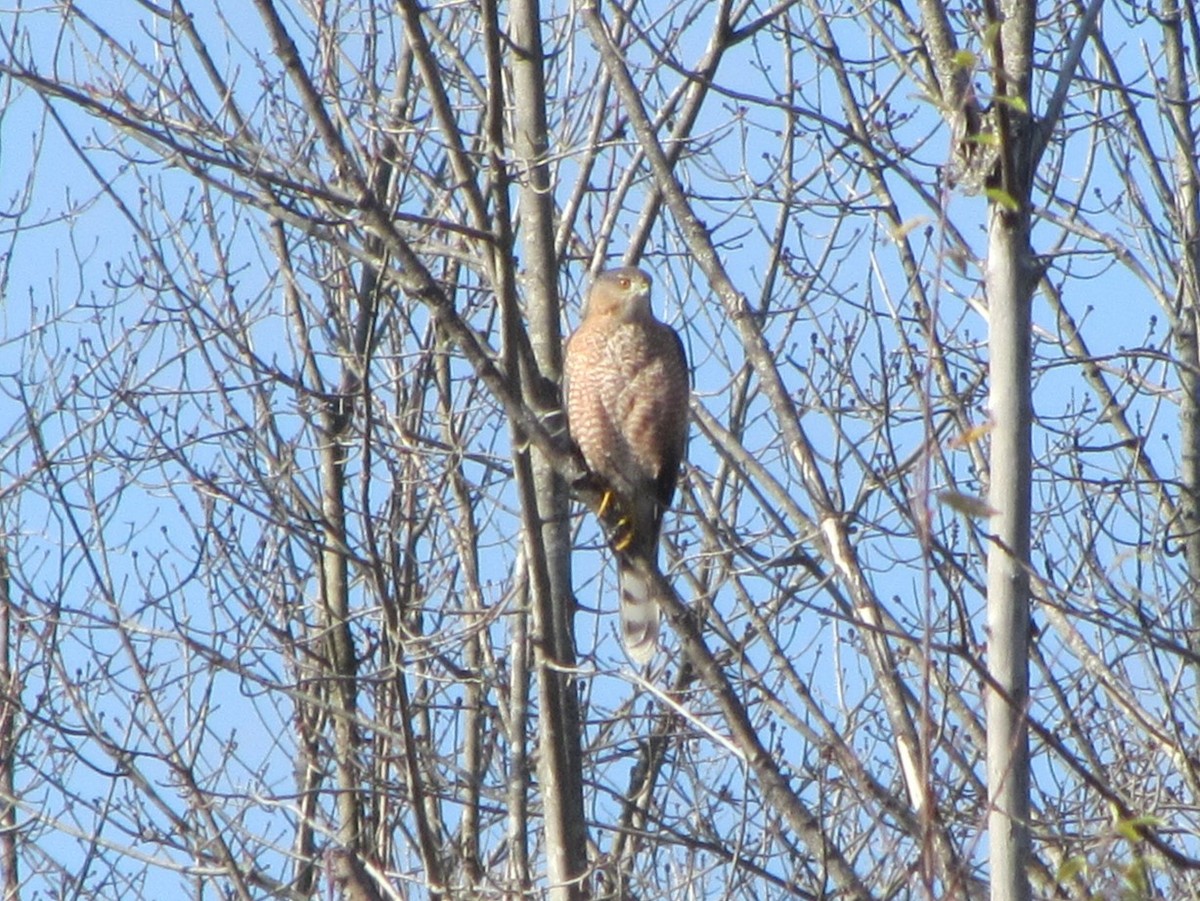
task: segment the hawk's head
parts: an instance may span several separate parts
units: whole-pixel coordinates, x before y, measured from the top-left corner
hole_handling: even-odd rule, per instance
[[[606,316],[618,319],[632,319],[650,315],[650,295],[652,280],[648,274],[634,267],[622,267],[602,272],[596,276],[589,294],[585,316]]]

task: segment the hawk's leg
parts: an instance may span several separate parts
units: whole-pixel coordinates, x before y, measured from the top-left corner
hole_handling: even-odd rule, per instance
[[[628,517],[622,517],[616,524],[614,528],[614,538],[612,544],[613,549],[618,553],[626,551],[633,543],[635,536],[635,532],[632,526],[632,523]]]
[[[609,488],[605,488],[599,505],[597,511],[597,515],[603,520],[610,509],[614,508],[617,503],[616,494]]]
[[[616,493],[610,488],[605,488],[599,505],[596,512],[598,517],[609,527],[613,537],[611,544],[614,550],[619,553],[629,549],[635,537],[631,518],[621,510],[622,502]],[[614,516],[610,525],[610,513]]]

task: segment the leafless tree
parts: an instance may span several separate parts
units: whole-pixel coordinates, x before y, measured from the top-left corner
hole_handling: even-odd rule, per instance
[[[1200,28],[1193,5],[982,4],[679,0],[669,5],[513,0],[431,4],[362,0],[23,5],[0,14],[0,286],[0,859],[5,897],[631,898],[1190,897],[1200,894],[1199,619],[1200,560],[1200,223],[1194,102]],[[594,485],[564,433],[558,394],[562,344],[590,274],[621,260],[653,272],[657,312],[684,332],[695,374],[692,441],[659,572],[666,641],[648,670],[633,669],[619,647],[613,570]]]

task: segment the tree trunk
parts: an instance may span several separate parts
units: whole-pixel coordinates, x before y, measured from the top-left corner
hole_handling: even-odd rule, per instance
[[[996,426],[992,433],[989,504],[996,512],[992,519],[994,539],[988,554],[987,608],[989,689],[987,693],[987,765],[990,800],[989,823],[992,899],[1014,901],[1030,897],[1026,867],[1029,856],[1029,755],[1027,730],[1029,611],[1030,428],[1029,367],[1030,294],[1024,283],[1023,268],[1028,262],[1028,230],[994,206],[991,217],[987,279],[990,316],[990,409]]]
[[[1033,8],[1029,0],[1007,0],[1001,17],[992,1],[987,4],[990,22],[1004,21],[994,39],[992,59],[995,76],[996,110],[1001,152],[990,212],[986,286],[989,308],[989,406],[995,424],[991,445],[989,504],[995,511],[987,564],[988,686],[986,697],[991,897],[996,901],[1026,901],[1032,896],[1028,873],[1031,857],[1029,818],[1028,668],[1030,629],[1029,570],[1031,493],[1031,301],[1035,270],[1030,247],[1031,131],[1028,115]]]
[[[1175,140],[1176,193],[1175,198],[1176,233],[1180,242],[1180,266],[1176,291],[1175,336],[1181,392],[1180,423],[1181,460],[1179,510],[1187,574],[1184,589],[1191,602],[1189,645],[1194,653],[1200,653],[1200,335],[1200,211],[1198,207],[1197,138],[1191,120],[1183,29],[1183,15],[1177,0],[1165,0],[1162,9],[1165,59],[1167,64],[1166,107]]]
[[[572,899],[586,897],[582,879],[587,870],[587,832],[584,812],[580,720],[576,679],[571,675],[576,664],[573,621],[574,600],[571,592],[569,498],[564,481],[539,453],[530,454],[541,555],[528,554],[534,607],[534,635],[538,636],[537,675],[540,702],[538,771],[544,810],[548,873],[552,899]],[[554,254],[553,194],[547,162],[548,132],[545,104],[546,94],[540,11],[538,0],[517,0],[510,6],[510,30],[513,46],[512,78],[515,113],[514,154],[523,175],[520,186],[525,313],[534,366],[522,370],[523,393],[537,408],[549,407],[546,386],[558,382],[561,372],[561,343],[557,261]]]
[[[0,890],[4,901],[16,901],[20,896],[20,881],[17,844],[19,837],[16,818],[15,757],[21,689],[13,665],[13,653],[10,644],[14,636],[8,560],[7,534],[0,528],[0,798],[4,799],[0,805]]]
[[[322,416],[323,446],[321,450],[323,537],[320,559],[321,621],[326,633],[326,658],[329,702],[333,721],[336,782],[337,786],[337,840],[341,848],[352,853],[360,853],[360,787],[357,769],[357,684],[356,661],[350,625],[344,498],[346,449],[342,443],[345,429],[345,418],[339,411],[325,410]]]

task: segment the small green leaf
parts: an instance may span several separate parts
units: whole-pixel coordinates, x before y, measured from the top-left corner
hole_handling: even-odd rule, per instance
[[[1165,821],[1159,817],[1151,815],[1141,815],[1131,818],[1126,821],[1138,828],[1150,828],[1161,829],[1166,825]]]
[[[957,67],[965,69],[974,69],[977,63],[977,58],[975,54],[967,50],[959,50],[953,55],[952,60],[953,64]]]
[[[1002,96],[996,98],[997,102],[1005,104],[1013,110],[1024,114],[1028,114],[1028,107],[1023,97],[1012,97]]]
[[[987,188],[985,193],[989,200],[999,205],[1008,211],[1015,212],[1019,211],[1019,205],[1015,199],[1007,192],[999,188]]]
[[[983,131],[974,135],[970,135],[964,138],[964,143],[971,143],[986,146],[999,146],[999,138],[994,132],[988,131]]]
[[[1087,866],[1086,859],[1082,856],[1077,855],[1064,860],[1057,870],[1055,881],[1061,884],[1074,880],[1076,876],[1086,871]]]
[[[971,518],[984,519],[994,515],[998,512],[987,503],[984,499],[957,491],[947,490],[938,493],[937,497],[940,502],[957,512]]]
[[[1150,876],[1149,867],[1146,859],[1140,856],[1129,863],[1124,869],[1124,880],[1126,887],[1129,891],[1129,897],[1140,898],[1149,898]]]
[[[983,422],[972,426],[961,434],[952,437],[948,442],[948,447],[955,449],[965,448],[979,441],[994,429],[994,421],[990,418]]]
[[[899,224],[891,229],[892,237],[896,240],[901,240],[912,231],[928,222],[928,217],[921,216],[917,216]]]
[[[1117,834],[1133,843],[1143,841],[1145,830],[1160,828],[1165,825],[1164,820],[1151,815],[1141,815],[1132,817],[1118,819],[1114,824]]]
[[[1115,825],[1115,830],[1118,835],[1132,843],[1136,843],[1140,841],[1141,837],[1135,825],[1129,820],[1121,819]]]

